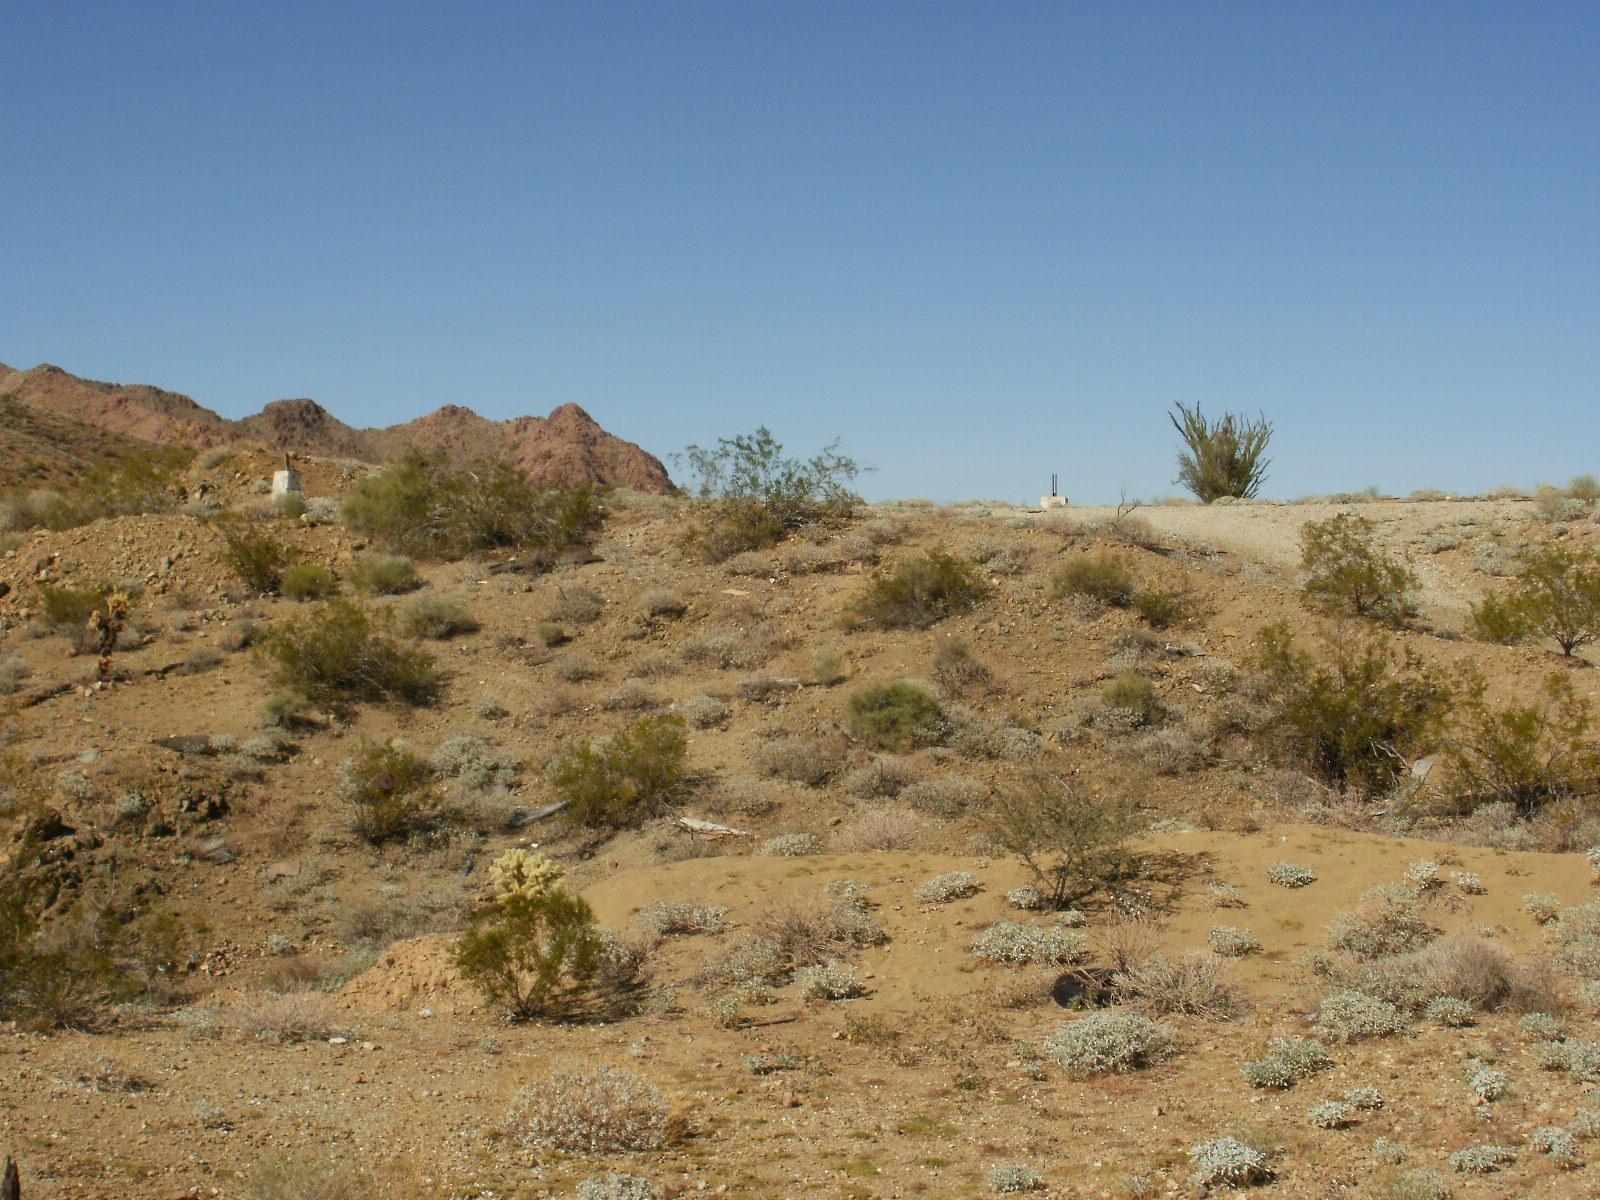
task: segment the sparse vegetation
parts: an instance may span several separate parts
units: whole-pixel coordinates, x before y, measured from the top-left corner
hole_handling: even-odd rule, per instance
[[[400,628],[409,637],[442,640],[477,631],[479,624],[459,603],[440,597],[423,596],[407,603],[401,611]]]
[[[366,743],[340,768],[340,788],[343,799],[353,810],[352,824],[357,834],[372,845],[402,839],[433,827],[441,819],[442,809],[435,790],[432,770],[427,763],[403,745],[393,742]]]
[[[284,573],[290,567],[291,557],[289,551],[267,528],[253,526],[240,521],[219,521],[214,526],[223,543],[220,557],[250,592],[262,595],[277,594],[282,586]]]
[[[282,573],[280,589],[285,597],[298,601],[305,601],[326,599],[337,592],[338,584],[333,572],[326,566],[320,563],[299,563],[287,567]]]
[[[559,1065],[546,1076],[522,1089],[516,1096],[506,1122],[507,1133],[517,1144],[534,1153],[562,1152],[596,1154],[659,1149],[675,1140],[679,1132],[660,1090],[632,1071],[604,1065],[592,1066]]]
[[[999,793],[988,815],[990,835],[996,844],[1017,857],[1032,873],[1048,907],[1063,909],[1131,873],[1135,860],[1127,844],[1141,826],[1135,806],[1121,795],[1098,797],[1083,792],[1078,784],[1058,776],[1034,773],[1018,784]]]
[[[862,623],[883,629],[900,628],[926,629],[948,617],[971,611],[989,595],[989,585],[971,564],[941,550],[931,550],[920,557],[900,561],[891,569],[876,574],[852,602],[850,612]]]
[[[403,594],[421,586],[422,581],[411,559],[405,555],[374,552],[358,554],[353,560],[348,572],[349,582],[358,590],[373,596],[385,596]]]
[[[1522,569],[1505,597],[1487,597],[1474,609],[1474,624],[1479,635],[1490,641],[1509,643],[1531,637],[1549,639],[1568,657],[1600,636],[1600,557],[1588,550],[1572,550],[1555,542],[1525,554]]]
[[[1315,605],[1331,613],[1361,617],[1394,625],[1401,624],[1417,612],[1410,596],[1416,579],[1408,567],[1384,553],[1377,543],[1375,524],[1367,518],[1340,513],[1323,522],[1306,524],[1301,531],[1302,566],[1306,574],[1304,593]]]
[[[1046,1055],[1067,1073],[1074,1076],[1130,1072],[1151,1066],[1175,1055],[1177,1051],[1175,1030],[1138,1015],[1106,1012],[1075,1021],[1048,1037],[1042,1045]]]
[[[1085,552],[1071,555],[1050,574],[1048,592],[1052,598],[1059,599],[1076,596],[1114,607],[1126,607],[1133,603],[1137,591],[1134,578],[1119,556],[1109,551],[1102,550],[1092,553]]]
[[[1478,679],[1458,702],[1459,716],[1449,743],[1449,758],[1455,770],[1458,802],[1467,809],[1494,803],[1512,805],[1522,816],[1531,816],[1552,803],[1600,791],[1600,750],[1591,736],[1593,721],[1589,701],[1576,695],[1569,675],[1547,676],[1538,701],[1496,708],[1487,701],[1485,681]]]

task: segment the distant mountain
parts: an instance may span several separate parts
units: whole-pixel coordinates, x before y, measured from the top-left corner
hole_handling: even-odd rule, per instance
[[[561,405],[545,418],[527,416],[492,422],[463,406],[448,405],[413,421],[385,428],[360,429],[344,424],[312,399],[277,400],[243,420],[227,420],[186,396],[143,385],[125,385],[81,379],[56,366],[45,364],[26,371],[0,366],[0,426],[9,436],[26,422],[55,421],[53,428],[86,427],[114,439],[204,448],[243,440],[307,455],[384,462],[400,456],[411,446],[441,450],[458,462],[505,456],[535,479],[607,484],[662,495],[674,487],[661,461],[643,449],[608,432],[576,404]]]

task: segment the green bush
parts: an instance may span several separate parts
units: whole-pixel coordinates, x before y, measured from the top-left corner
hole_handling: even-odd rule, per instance
[[[337,593],[337,581],[331,569],[321,563],[301,563],[289,567],[283,572],[280,588],[281,593],[288,598],[299,601],[325,599]]]
[[[402,554],[369,552],[355,555],[348,573],[349,582],[359,590],[371,595],[396,595],[411,591],[421,586],[422,580],[410,558]]]
[[[427,703],[437,696],[441,681],[430,655],[419,647],[403,644],[389,635],[391,619],[387,613],[371,611],[352,601],[332,597],[298,617],[288,618],[268,631],[257,651],[270,663],[274,684],[316,700],[334,703],[353,700],[395,701],[413,705]]]
[[[1592,503],[1600,499],[1600,479],[1591,473],[1585,473],[1572,478],[1566,490],[1566,495],[1571,499],[1584,503]]]
[[[291,520],[297,520],[306,514],[309,508],[308,503],[303,493],[298,491],[293,491],[281,494],[273,499],[273,511],[280,517]]]
[[[991,840],[1016,857],[1033,875],[1046,906],[1060,910],[1133,873],[1137,862],[1127,844],[1142,825],[1136,806],[1127,798],[1117,794],[1101,797],[1089,795],[1066,778],[1035,772],[1016,786],[1000,791],[986,815]]]
[[[392,742],[361,744],[355,756],[341,766],[341,790],[344,800],[353,807],[353,828],[367,843],[378,844],[403,839],[432,827],[442,816],[430,764],[403,746]]]
[[[904,752],[917,744],[934,744],[943,736],[946,726],[944,714],[937,700],[923,688],[906,681],[865,686],[851,695],[846,706],[846,725],[850,731],[877,748]]]
[[[361,482],[350,493],[340,510],[348,526],[397,552],[428,557],[458,557],[483,550],[513,549],[550,554],[587,539],[600,525],[602,517],[597,492],[589,485],[538,487],[516,466],[498,461],[461,468],[450,467],[443,455],[415,450]]]
[[[223,542],[220,558],[251,592],[264,595],[276,594],[280,590],[284,573],[290,563],[290,552],[266,529],[251,527],[240,521],[217,521],[216,529]]]
[[[1107,685],[1101,696],[1107,707],[1132,714],[1137,725],[1141,727],[1159,723],[1164,717],[1164,711],[1155,692],[1153,681],[1148,677],[1131,673],[1126,673],[1118,676]]]
[[[839,453],[836,441],[808,461],[784,457],[782,446],[763,425],[752,434],[719,440],[715,447],[689,446],[683,454],[695,479],[694,491],[701,499],[710,502],[708,515],[689,533],[688,547],[706,562],[719,562],[737,553],[772,546],[800,527],[847,517],[860,501],[847,485],[863,470],[855,461]]]
[[[1156,590],[1139,592],[1133,597],[1132,608],[1154,629],[1164,629],[1192,620],[1195,608],[1189,598],[1182,593]]]
[[[1485,803],[1508,803],[1528,817],[1552,802],[1600,792],[1600,753],[1590,736],[1593,720],[1589,702],[1575,694],[1570,677],[1563,674],[1546,678],[1542,698],[1531,704],[1512,704],[1499,709],[1486,702],[1484,682],[1477,679],[1459,705],[1462,714],[1450,743],[1449,758],[1455,770],[1457,795],[1463,806],[1474,808]]]
[[[476,631],[480,626],[460,604],[440,597],[421,597],[407,604],[402,610],[400,622],[402,632],[411,637],[441,640]]]
[[[555,888],[533,893],[514,892],[499,897],[493,906],[477,914],[454,948],[453,961],[462,978],[478,988],[490,1003],[518,1021],[556,1015],[575,1016],[600,974],[606,943],[596,925],[592,910],[583,899]]]
[[[673,715],[646,715],[608,737],[570,746],[550,764],[549,779],[566,803],[564,817],[581,826],[599,829],[631,828],[656,815],[674,800],[688,779],[685,721]]]
[[[1179,402],[1176,413],[1168,414],[1185,447],[1178,455],[1179,472],[1177,482],[1188,489],[1204,504],[1222,498],[1254,498],[1258,493],[1269,462],[1263,456],[1272,435],[1272,427],[1262,414],[1255,420],[1228,412],[1217,422],[1207,421],[1198,404],[1191,409]]]
[[[1270,720],[1288,757],[1313,771],[1331,785],[1369,795],[1385,791],[1407,771],[1411,762],[1438,746],[1455,699],[1450,683],[1407,648],[1400,652],[1382,638],[1344,636],[1328,643],[1322,661],[1299,648],[1285,622],[1264,628],[1258,637],[1254,665],[1261,675],[1272,710]]]
[[[112,590],[106,586],[79,588],[41,583],[37,585],[41,619],[55,631],[73,634],[84,630],[91,616],[105,601]]]
[[[1060,599],[1070,596],[1083,596],[1114,607],[1126,607],[1133,602],[1136,592],[1135,580],[1120,557],[1103,550],[1092,554],[1086,553],[1075,554],[1059,565],[1051,574],[1047,590],[1051,598]]]
[[[1407,566],[1385,554],[1375,541],[1376,524],[1367,518],[1340,513],[1320,523],[1307,523],[1301,531],[1302,567],[1308,573],[1303,588],[1305,595],[1317,606],[1330,613],[1354,615],[1391,624],[1401,624],[1417,612],[1410,596],[1416,578]]]
[[[902,561],[891,570],[874,575],[850,607],[855,619],[880,628],[927,628],[950,616],[969,611],[987,598],[990,588],[980,573],[971,563],[936,549],[919,558]]]
[[[1549,544],[1524,556],[1524,569],[1516,578],[1509,593],[1501,599],[1486,598],[1474,611],[1474,625],[1480,634],[1496,641],[1511,642],[1530,637],[1551,638],[1569,658],[1577,649],[1600,638],[1600,557],[1590,550],[1572,550],[1558,544]]]
[[[186,496],[181,477],[195,453],[187,448],[164,447],[90,467],[73,488],[64,493],[42,492],[10,493],[1,504],[0,525],[13,529],[41,528],[66,529],[108,517],[173,511]]]

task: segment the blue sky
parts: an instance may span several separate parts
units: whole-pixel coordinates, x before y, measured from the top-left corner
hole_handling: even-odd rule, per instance
[[[1,15],[6,101],[0,108],[0,361],[173,388],[233,416],[280,397],[310,395],[353,424],[388,424],[457,402],[498,418],[578,401],[611,429],[661,454],[767,423],[796,452],[835,438],[879,471],[863,482],[869,496],[1034,498],[1057,470],[1074,500],[1173,493],[1172,402],[1267,412],[1278,428],[1269,494],[1537,483],[1600,466],[1600,5],[1586,4],[847,3],[87,4],[14,0]]]

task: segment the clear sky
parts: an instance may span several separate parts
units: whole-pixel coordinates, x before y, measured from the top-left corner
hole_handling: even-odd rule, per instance
[[[834,438],[879,471],[864,481],[868,496],[1037,498],[1055,470],[1075,501],[1173,493],[1172,402],[1266,412],[1278,426],[1269,494],[1530,484],[1600,467],[1600,6],[1593,3],[1037,3],[496,3],[8,2],[0,11],[0,361],[177,389],[230,416],[306,394],[354,424],[392,424],[454,401],[499,418],[577,401],[609,428],[661,454],[766,423],[797,452]]]

